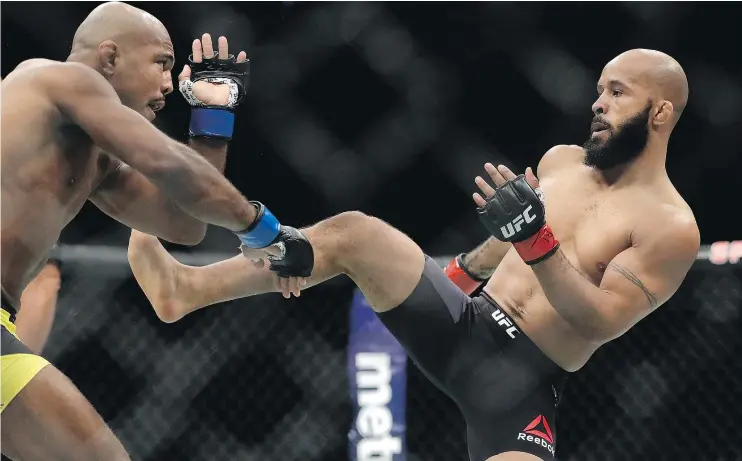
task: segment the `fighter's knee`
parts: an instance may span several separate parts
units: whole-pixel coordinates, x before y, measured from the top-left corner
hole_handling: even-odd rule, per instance
[[[360,251],[360,246],[369,244],[369,237],[372,233],[375,225],[380,221],[359,211],[349,211],[338,214],[319,223],[305,230],[305,234],[315,249],[315,254],[320,255],[323,260],[337,266],[337,270],[343,272],[347,261]]]
[[[337,214],[328,221],[331,221],[333,225],[339,228],[347,230],[358,230],[359,227],[362,226],[372,219],[371,217],[359,211],[348,211]]]
[[[375,237],[378,236],[382,226],[386,226],[385,223],[377,218],[367,215],[359,211],[347,211],[339,214],[332,218],[331,226],[334,236],[335,250],[344,254],[352,251],[360,245],[368,246]]]

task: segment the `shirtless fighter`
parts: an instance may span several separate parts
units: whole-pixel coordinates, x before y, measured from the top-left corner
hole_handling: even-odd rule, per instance
[[[15,460],[128,461],[125,450],[87,400],[61,372],[36,355],[15,336],[14,318],[22,292],[44,265],[64,226],[73,219],[88,199],[120,222],[177,243],[196,244],[202,239],[207,222],[231,229],[248,247],[261,248],[277,242],[286,254],[304,253],[307,262],[296,275],[309,276],[313,259],[310,246],[295,229],[283,227],[262,204],[249,202],[222,176],[227,144],[232,134],[235,107],[243,100],[247,86],[250,66],[243,51],[236,57],[229,55],[226,38],[219,38],[219,55],[215,58],[210,36],[194,42],[190,64],[179,77],[181,91],[192,106],[190,148],[171,140],[150,123],[172,89],[173,46],[165,28],[155,17],[123,3],[110,3],[97,7],[76,31],[70,56],[65,63],[36,58],[21,64],[2,81],[2,329],[2,402],[2,453]],[[285,276],[280,260],[273,259],[271,265]]]
[[[495,188],[478,176],[475,181],[481,192],[473,196],[482,222],[493,237],[471,253],[457,257],[444,271],[410,239],[380,220],[357,212],[342,213],[304,230],[315,249],[315,272],[307,281],[307,287],[342,273],[352,277],[382,321],[428,378],[455,401],[466,419],[469,453],[472,461],[552,459],[556,447],[555,410],[564,376],[581,368],[598,347],[620,336],[673,295],[696,258],[701,239],[692,212],[669,181],[665,168],[668,140],[687,101],[688,89],[684,71],[672,57],[651,50],[630,50],[607,63],[599,80],[590,137],[583,147],[562,145],[550,149],[538,163],[539,181],[530,169],[519,177],[505,167],[484,166]],[[174,260],[154,238],[134,231],[130,240],[129,257],[136,278],[162,320],[174,321],[193,310],[222,301],[274,291],[297,295],[304,280],[283,280],[239,257],[204,267],[187,267]],[[470,299],[469,295],[489,277],[481,295]]]

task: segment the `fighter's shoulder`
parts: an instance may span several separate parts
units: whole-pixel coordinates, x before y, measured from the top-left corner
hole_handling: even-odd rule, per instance
[[[652,241],[658,246],[665,247],[680,258],[686,256],[695,258],[700,246],[700,232],[694,215],[691,209],[676,191],[663,199],[659,201],[649,209],[642,209],[644,225],[640,228],[644,230],[643,235],[637,235],[637,237]]]
[[[60,80],[64,76],[74,69],[86,66],[76,63],[63,62],[39,58],[34,58],[22,62],[15,67],[8,77],[21,77],[25,80],[30,79],[48,81]],[[93,69],[87,68],[91,71]]]
[[[581,164],[585,155],[582,147],[575,145],[556,145],[548,150],[541,158],[538,164],[536,173],[539,177],[550,174],[557,170],[564,168]]]
[[[88,66],[79,63],[69,62],[63,62],[41,59],[28,60],[17,67],[13,72],[28,72],[28,77],[34,79],[34,85],[40,90],[45,89],[50,96],[67,98],[77,93],[94,91],[115,94],[113,90],[103,76]]]

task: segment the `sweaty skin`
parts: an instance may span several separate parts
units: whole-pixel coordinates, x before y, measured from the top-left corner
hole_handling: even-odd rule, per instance
[[[178,243],[195,244],[204,236],[206,222],[238,231],[246,229],[255,217],[255,208],[205,159],[195,151],[168,138],[149,123],[164,105],[164,97],[173,90],[171,71],[174,60],[172,45],[164,26],[151,15],[125,4],[109,3],[96,8],[77,30],[68,62],[33,59],[22,63],[2,81],[2,288],[5,296],[18,307],[21,292],[42,268],[61,231],[77,214],[88,198],[105,212],[124,223]],[[202,143],[203,151],[215,153],[215,163],[222,163],[227,144]]]
[[[614,188],[581,161],[584,153],[578,146],[557,146],[545,155],[538,168],[540,187],[544,194],[547,221],[560,242],[560,252],[551,259],[567,265],[587,283],[606,292],[623,291],[631,297],[633,307],[616,314],[621,318],[620,324],[603,335],[599,329],[593,329],[602,319],[593,319],[581,312],[578,319],[564,319],[551,303],[536,275],[537,270],[525,264],[512,247],[499,264],[483,289],[514,318],[526,335],[559,366],[568,371],[580,369],[601,345],[619,336],[669,298],[674,293],[695,259],[699,243],[697,230],[691,210],[674,188],[667,177],[660,177],[650,183]],[[582,329],[580,322],[593,323]],[[663,233],[658,231],[659,226],[665,226]]]
[[[659,178],[656,182],[613,190],[592,170],[582,164],[583,150],[577,146],[557,146],[547,153],[539,165],[540,185],[546,197],[547,221],[561,242],[561,250],[573,268],[593,287],[619,291],[631,299],[633,308],[625,310],[619,327],[606,336],[585,338],[581,331],[562,317],[551,304],[532,268],[525,264],[511,245],[484,290],[514,318],[518,325],[541,350],[563,369],[573,371],[578,370],[601,345],[620,335],[670,297],[674,293],[694,260],[698,247],[698,235],[691,211],[666,178]],[[172,322],[199,308],[228,300],[269,292],[281,291],[275,278],[266,268],[257,268],[241,256],[205,267],[192,267],[181,264],[171,257],[154,237],[133,231],[130,242],[129,258],[135,277],[162,320]],[[328,238],[327,231],[318,225],[302,230],[317,251],[315,273],[306,283],[310,287],[338,274],[323,271],[322,254],[323,240]],[[621,265],[617,257],[628,253],[636,258]],[[384,242],[370,242],[370,246],[379,249]],[[352,235],[352,227],[346,231]]]
[[[483,289],[510,314],[531,340],[558,365],[569,372],[581,368],[598,347],[621,335],[671,297],[676,292],[696,258],[701,238],[692,212],[672,184],[665,170],[668,139],[689,96],[684,74],[676,61],[665,54],[649,50],[630,50],[607,64],[597,85],[598,98],[592,108],[605,130],[591,130],[592,147],[598,157],[612,138],[619,138],[627,121],[634,120],[633,134],[645,137],[637,152],[604,149],[603,154],[627,159],[605,171],[587,164],[586,150],[578,146],[559,145],[547,151],[537,167],[538,180],[529,170],[529,183],[542,189],[545,196],[546,220],[561,243],[560,249],[544,262],[528,267],[510,244],[491,239],[463,259],[469,268],[483,278],[492,277]],[[358,213],[344,213],[302,230],[315,249],[315,271],[305,286],[309,287],[344,272],[359,285],[377,313],[392,309],[407,297],[419,280],[422,252],[409,239],[378,220]],[[277,291],[288,297],[302,288],[292,281],[278,280],[265,268],[259,268],[240,257],[203,267],[188,267],[173,259],[154,237],[133,231],[130,241],[129,258],[135,277],[162,320],[172,322],[194,310],[226,300]],[[515,176],[503,167],[498,174],[500,183]],[[477,186],[488,196],[478,177]],[[646,119],[636,118],[646,112]]]

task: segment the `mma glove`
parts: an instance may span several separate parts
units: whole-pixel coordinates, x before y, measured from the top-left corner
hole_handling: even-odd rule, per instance
[[[244,99],[249,85],[250,69],[250,59],[237,63],[235,56],[230,54],[226,59],[220,59],[218,54],[211,58],[204,57],[202,62],[193,62],[193,55],[189,56],[189,65],[192,71],[192,78],[184,80],[179,83],[179,90],[186,100],[192,107],[189,131],[190,135],[196,137],[207,137],[228,140],[232,139],[235,117],[234,111]],[[199,100],[193,92],[193,84],[202,80],[212,83],[225,84],[229,86],[229,99],[227,105],[208,105]]]
[[[462,253],[453,259],[445,268],[445,272],[449,279],[462,290],[465,294],[470,295],[479,288],[486,279],[482,279],[471,273],[464,263],[463,258],[464,254]]]
[[[486,205],[478,208],[479,219],[487,230],[497,239],[504,242],[511,242],[518,253],[527,265],[532,265],[541,262],[553,255],[559,247],[559,243],[554,236],[552,231],[545,221],[545,211],[541,190],[534,190],[528,183],[524,175],[519,175],[514,179],[506,182],[503,186],[496,188],[494,195],[486,200]]]
[[[269,269],[282,278],[295,277],[301,277],[306,278],[311,276],[314,262],[314,255],[312,246],[303,234],[296,228],[281,225],[277,219],[262,203],[255,201],[250,202],[259,210],[255,221],[244,231],[236,234],[247,248],[259,249],[275,245],[281,250],[281,256],[268,256]]]

